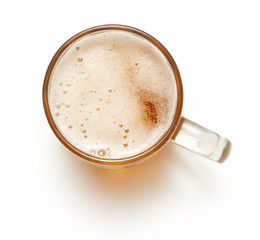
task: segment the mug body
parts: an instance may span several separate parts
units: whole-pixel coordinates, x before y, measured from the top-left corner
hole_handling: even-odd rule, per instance
[[[46,116],[50,126],[56,136],[65,147],[77,156],[86,161],[100,166],[115,167],[129,166],[143,161],[164,147],[164,146],[169,140],[174,139],[178,132],[181,125],[182,116],[181,116],[183,101],[183,92],[180,74],[176,64],[174,60],[168,51],[160,42],[150,35],[138,29],[132,27],[120,25],[103,25],[87,29],[77,34],[64,43],[58,50],[52,59],[48,67],[45,77],[43,87],[43,103]],[[175,103],[174,108],[174,113],[167,128],[157,141],[146,149],[136,154],[124,157],[112,158],[114,157],[106,157],[105,150],[97,150],[98,154],[97,154],[95,149],[95,154],[85,151],[72,142],[62,131],[58,121],[54,120],[59,114],[59,112],[54,113],[52,109],[52,102],[51,98],[52,90],[52,80],[55,76],[55,72],[59,63],[70,50],[70,49],[74,48],[75,52],[80,48],[76,45],[83,39],[88,38],[88,36],[93,36],[107,32],[117,31],[131,34],[147,42],[161,53],[167,62],[174,77],[173,81],[176,89]],[[160,109],[156,110],[151,101],[143,100],[145,120],[149,120],[155,124],[157,123],[157,114]],[[75,66],[82,63],[83,58],[79,57],[76,60]],[[59,104],[58,103],[57,108],[63,107],[65,108],[70,106],[63,102],[64,107]],[[63,90],[63,94],[67,94],[67,90]],[[88,130],[82,129],[83,134]],[[95,107],[98,112],[100,107]],[[130,129],[125,129],[126,134]],[[87,139],[87,135],[81,135]],[[112,52],[112,48],[107,50]],[[86,74],[83,70],[81,74]],[[69,124],[68,128],[73,128]],[[127,135],[122,136],[127,138]],[[138,64],[136,61],[136,68]]]

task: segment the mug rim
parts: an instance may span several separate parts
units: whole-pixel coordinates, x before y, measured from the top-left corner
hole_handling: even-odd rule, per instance
[[[52,130],[56,136],[64,146],[77,156],[84,160],[95,164],[102,165],[116,166],[121,165],[128,165],[134,162],[139,162],[145,159],[160,150],[170,139],[175,138],[178,132],[179,124],[181,120],[181,115],[183,103],[183,90],[181,78],[178,68],[173,58],[166,48],[156,39],[152,36],[145,32],[139,29],[125,25],[111,24],[106,25],[101,25],[89,28],[82,31],[76,34],[66,41],[57,51],[53,57],[47,69],[44,79],[42,93],[43,105],[46,117],[50,126]],[[152,43],[161,51],[168,61],[171,67],[175,77],[177,90],[177,96],[176,109],[173,120],[169,128],[166,132],[153,146],[146,150],[141,153],[129,157],[114,159],[103,158],[91,155],[80,150],[70,143],[63,135],[59,130],[55,123],[50,110],[48,98],[49,87],[49,83],[55,66],[60,57],[69,46],[79,39],[89,34],[105,30],[119,30],[131,32],[145,38]]]

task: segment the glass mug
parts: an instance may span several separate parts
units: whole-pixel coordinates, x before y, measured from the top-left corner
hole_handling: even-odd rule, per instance
[[[46,116],[51,128],[56,136],[67,149],[82,159],[99,166],[114,167],[121,167],[133,165],[143,161],[161,149],[170,141],[171,141],[193,152],[216,162],[223,163],[229,154],[231,149],[231,144],[229,140],[187,119],[182,116],[183,92],[181,78],[176,64],[171,55],[163,45],[153,37],[146,33],[138,29],[132,27],[120,25],[102,25],[85,30],[77,34],[64,43],[56,53],[50,63],[45,76],[43,87],[43,103]],[[172,80],[163,79],[163,81],[167,81],[174,86],[175,94],[174,101],[169,105],[171,110],[166,110],[164,114],[168,118],[163,130],[157,130],[161,131],[153,143],[147,144],[139,153],[136,149],[128,150],[131,144],[123,143],[125,155],[109,156],[109,147],[100,149],[85,150],[76,144],[78,140],[73,142],[68,136],[66,132],[72,131],[72,125],[69,125],[67,130],[63,130],[59,121],[54,119],[60,117],[58,112],[54,113],[52,96],[54,98],[59,90],[55,91],[54,78],[60,79],[58,73],[62,76],[66,78],[66,72],[63,65],[59,64],[63,58],[67,61],[64,56],[71,54],[75,54],[80,47],[78,46],[81,40],[95,38],[89,45],[88,54],[92,53],[95,46],[105,49],[102,42],[101,36],[119,41],[121,47],[124,43],[124,40],[117,40],[126,36],[125,41],[129,40],[129,44],[133,44],[134,48],[129,47],[128,58],[138,48],[142,50],[142,55],[151,51],[151,56],[158,55],[164,62],[162,68],[168,69],[168,75],[163,73],[159,76],[169,76],[172,74]],[[147,101],[143,101],[143,115],[145,120],[150,120],[153,125],[157,125],[157,118],[159,110],[151,102],[156,95],[152,95],[151,100]],[[85,59],[78,57],[75,64],[71,68],[71,72],[76,72],[77,67],[82,70],[83,63]],[[110,56],[109,53],[116,49],[116,44],[113,44],[111,48],[107,49],[104,56]],[[61,103],[56,104],[57,109],[69,107],[69,104]],[[81,110],[76,113],[71,105],[72,118],[83,111]],[[93,94],[97,91],[103,91],[102,87],[96,89],[84,94]],[[138,62],[135,62],[131,68],[132,69],[138,68]],[[93,132],[98,131],[93,126],[88,130]],[[102,121],[101,117],[96,117],[93,124],[97,121]],[[115,31],[121,33],[120,37],[114,36]],[[88,131],[76,125],[76,128],[81,129],[83,133]],[[64,117],[64,122],[68,123],[68,115]],[[86,139],[85,145],[87,146],[88,136],[83,134]],[[77,117],[73,120],[79,125]],[[64,97],[67,93],[67,90],[63,90]],[[65,85],[65,82],[59,82],[59,85]],[[109,89],[109,96],[114,93]],[[113,142],[113,135],[108,144]],[[85,121],[81,126],[89,124]],[[129,129],[125,128],[125,133],[129,132]],[[67,81],[68,89],[71,83]],[[80,87],[75,91],[82,91]],[[168,93],[174,92],[171,88]],[[119,128],[124,125],[119,123]],[[122,136],[127,139],[127,134]],[[128,48],[122,48],[125,52]],[[120,61],[117,66],[121,67]],[[82,77],[77,76],[76,78],[82,79]],[[151,140],[147,138],[144,142]],[[130,43],[129,36],[133,43]],[[151,67],[148,68],[148,75]],[[94,60],[98,54],[94,55]],[[83,70],[81,74],[86,74]],[[119,130],[114,133],[119,134]],[[91,115],[92,111],[87,113]],[[172,115],[168,116],[170,111]],[[134,139],[131,143],[134,145]],[[114,104],[114,108],[118,107]],[[144,59],[143,64],[146,64]],[[131,150],[134,153],[130,154]],[[97,111],[101,109],[96,108]]]

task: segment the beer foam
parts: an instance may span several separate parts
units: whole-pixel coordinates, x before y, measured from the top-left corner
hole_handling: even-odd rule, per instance
[[[86,35],[69,46],[57,62],[51,76],[49,88],[49,107],[55,123],[59,130],[66,139],[79,150],[91,155],[109,159],[117,159],[130,157],[141,153],[154,146],[170,127],[175,114],[177,93],[175,77],[168,60],[154,44],[137,34],[121,30],[106,30]]]

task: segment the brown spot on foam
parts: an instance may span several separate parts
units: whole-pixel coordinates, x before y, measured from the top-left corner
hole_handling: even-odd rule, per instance
[[[157,111],[155,106],[153,102],[147,101],[143,101],[143,103],[145,107],[144,109],[145,115],[146,120],[147,120],[153,123],[157,123],[158,122],[157,117]]]
[[[169,110],[168,101],[168,99],[161,94],[150,91],[144,89],[140,89],[137,93],[139,97],[140,111],[141,115],[141,119],[143,123],[148,126],[154,126],[158,123],[163,122],[163,121]]]

